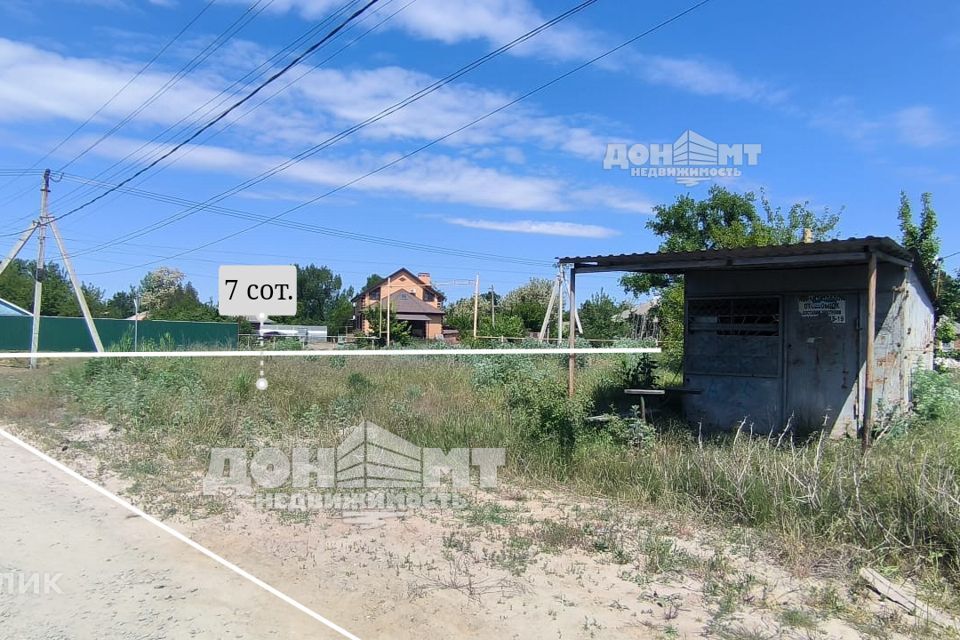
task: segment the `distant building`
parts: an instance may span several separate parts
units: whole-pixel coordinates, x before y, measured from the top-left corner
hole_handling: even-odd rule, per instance
[[[415,275],[409,270],[402,268],[385,278],[365,288],[352,299],[355,309],[355,329],[363,333],[370,333],[371,327],[365,316],[365,310],[379,305],[385,313],[389,301],[390,312],[395,315],[396,319],[408,323],[413,337],[428,339],[443,339],[443,323],[444,313],[442,309],[443,294],[432,286],[429,273],[419,273]]]

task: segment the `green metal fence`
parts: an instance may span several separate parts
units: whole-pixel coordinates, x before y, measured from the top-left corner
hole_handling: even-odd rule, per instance
[[[105,349],[118,348],[132,349],[135,330],[140,348],[163,344],[174,349],[191,348],[236,349],[238,345],[238,325],[233,323],[145,320],[136,322],[129,320],[99,318],[94,321]],[[96,351],[83,318],[41,316],[39,350],[47,352],[54,351]],[[32,316],[0,316],[0,351],[30,351]]]

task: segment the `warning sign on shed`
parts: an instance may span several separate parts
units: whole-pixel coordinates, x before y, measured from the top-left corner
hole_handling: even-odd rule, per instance
[[[799,314],[805,318],[813,318],[821,316],[828,316],[832,323],[841,324],[846,322],[845,305],[845,300],[843,296],[827,295],[812,295],[798,297]]]

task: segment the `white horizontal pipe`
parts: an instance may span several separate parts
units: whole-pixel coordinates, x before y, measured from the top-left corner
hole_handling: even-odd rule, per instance
[[[23,359],[33,357],[47,359],[124,358],[204,357],[292,357],[315,356],[321,357],[342,356],[354,357],[371,356],[450,356],[473,355],[559,355],[582,354],[656,354],[661,352],[661,348],[533,348],[529,349],[507,348],[472,349],[434,349],[340,350],[220,351],[194,351],[92,352],[39,352],[35,353],[23,352],[0,353],[0,359]]]

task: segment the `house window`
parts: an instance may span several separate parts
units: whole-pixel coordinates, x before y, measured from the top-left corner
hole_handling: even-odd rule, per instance
[[[409,294],[406,292],[400,292],[398,298],[402,300],[406,300],[409,299]]]
[[[434,302],[435,300],[435,296],[431,291],[424,289],[423,292],[423,300],[426,302]]]
[[[381,295],[380,288],[376,288],[369,292],[368,296],[371,301],[378,301]]]

